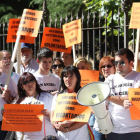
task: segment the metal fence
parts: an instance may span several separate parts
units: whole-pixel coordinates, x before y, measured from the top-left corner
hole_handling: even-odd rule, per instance
[[[80,44],[75,45],[76,47],[77,57],[81,56],[85,57],[93,63],[93,69],[98,69],[99,59],[100,61],[101,57],[109,55],[114,56],[115,52],[119,49],[124,47],[128,49],[128,47],[134,51],[135,45],[135,36],[136,32],[133,28],[133,30],[128,29],[128,21],[129,21],[128,17],[128,13],[130,9],[130,5],[128,8],[128,3],[123,3],[122,1],[122,9],[118,8],[118,12],[117,19],[113,19],[114,13],[112,9],[111,22],[109,26],[107,24],[107,20],[108,14],[106,10],[104,17],[102,17],[100,12],[98,13],[87,11],[82,11],[77,13],[76,16],[73,16],[72,11],[70,16],[68,16],[66,12],[65,18],[62,18],[62,14],[56,14],[55,18],[52,18],[51,13],[49,16],[48,11],[48,10],[44,5],[44,13],[45,17],[43,16],[40,27],[38,35],[33,46],[34,56],[35,59],[36,57],[37,51],[39,48],[41,44],[43,32],[44,27],[46,26],[58,28],[62,28],[62,25],[73,20],[81,18],[82,24],[82,43]],[[7,49],[12,51],[14,46],[14,43],[6,43],[8,24],[1,20],[0,25],[0,50]],[[120,24],[120,14],[124,14],[124,25]],[[128,37],[128,33],[129,31],[133,32],[131,37]],[[123,31],[124,36],[120,35],[120,30],[122,34],[122,29],[124,32]],[[130,46],[128,46],[128,42],[131,40]],[[114,35],[114,31],[116,32],[117,36]],[[117,21],[117,26],[116,24]],[[59,52],[58,55],[59,57]]]

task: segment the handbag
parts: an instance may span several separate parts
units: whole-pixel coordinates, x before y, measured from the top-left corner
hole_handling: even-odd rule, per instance
[[[15,132],[13,131],[8,131],[8,132],[4,140],[16,140],[14,138]]]
[[[95,140],[93,133],[88,123],[87,122],[87,127],[89,136],[89,140]]]

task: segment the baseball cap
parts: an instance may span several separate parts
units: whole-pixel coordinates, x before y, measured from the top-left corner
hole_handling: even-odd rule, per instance
[[[21,43],[21,49],[24,48],[28,48],[28,49],[32,48],[31,45],[32,44],[26,43]]]

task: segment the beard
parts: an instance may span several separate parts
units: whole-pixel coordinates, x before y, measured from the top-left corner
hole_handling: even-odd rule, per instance
[[[23,63],[27,63],[32,57],[32,54],[30,54],[27,58],[21,55],[21,60]]]

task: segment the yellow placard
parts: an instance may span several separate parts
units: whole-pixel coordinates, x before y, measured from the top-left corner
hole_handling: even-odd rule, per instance
[[[80,105],[77,101],[76,99],[76,95],[78,94],[74,93],[62,93],[64,94],[59,94],[57,98],[57,100],[56,107],[54,112],[53,121],[59,121],[72,120],[76,122],[88,122],[90,115],[91,111],[92,111],[90,107]]]

